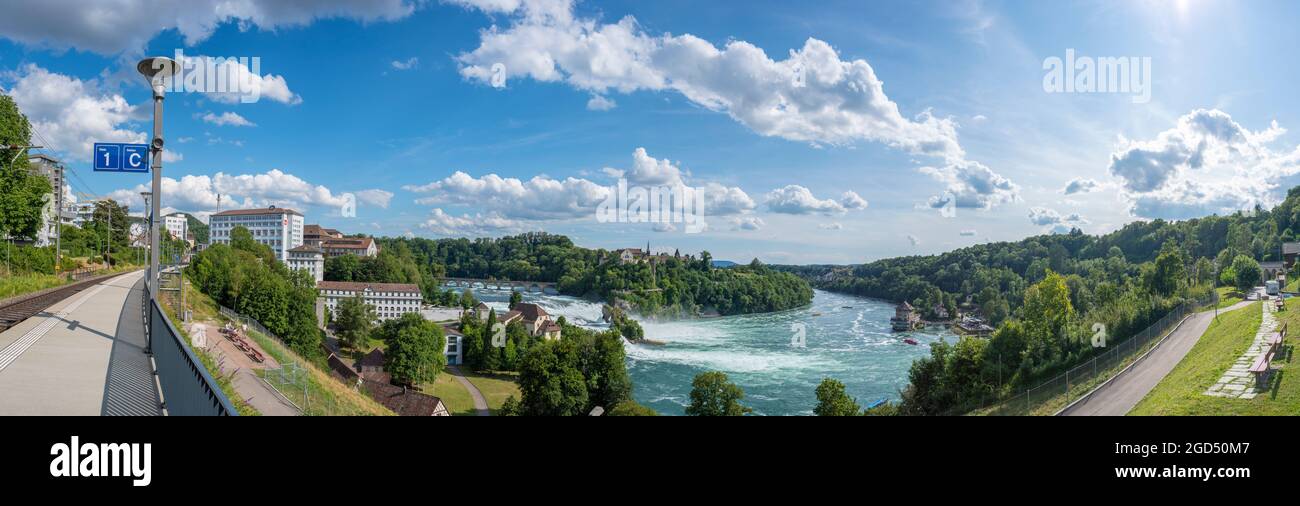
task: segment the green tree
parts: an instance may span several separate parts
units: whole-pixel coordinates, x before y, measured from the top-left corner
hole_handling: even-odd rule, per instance
[[[816,389],[816,396],[818,403],[813,412],[818,416],[855,416],[859,414],[860,407],[854,398],[846,394],[844,384],[831,378],[824,378]]]
[[[606,416],[658,416],[658,413],[653,409],[631,400],[626,400],[616,405],[612,408],[606,411]]]
[[[574,344],[569,341],[546,341],[531,348],[523,360],[520,370],[519,385],[522,397],[520,404],[520,414],[532,416],[570,416],[585,415],[588,402],[588,394],[585,379],[577,366],[577,358],[570,348]]]
[[[1162,295],[1172,295],[1178,289],[1180,281],[1185,277],[1184,265],[1185,261],[1183,254],[1172,241],[1166,243],[1156,260],[1150,288],[1152,292]]]
[[[739,401],[744,398],[744,392],[740,387],[730,382],[726,374],[718,371],[711,371],[699,374],[693,379],[690,395],[691,402],[685,411],[688,416],[742,416],[752,412],[751,408],[741,405]]]
[[[1263,276],[1262,271],[1258,263],[1251,257],[1244,255],[1238,255],[1233,259],[1232,268],[1235,277],[1233,281],[1236,287],[1240,290],[1244,292],[1260,284]]]
[[[509,309],[513,310],[518,303],[522,302],[522,293],[518,291],[512,290],[509,301]]]
[[[47,179],[30,171],[25,149],[30,144],[31,128],[28,119],[19,110],[13,99],[7,95],[0,95],[0,236],[21,237],[34,237],[40,226],[47,195],[53,191]],[[13,150],[8,146],[24,146]]]
[[[385,325],[385,331],[392,334],[383,336],[388,345],[385,355],[385,370],[391,374],[393,379],[398,383],[415,385],[433,382],[446,364],[445,348],[446,344],[445,336],[440,325],[424,319],[417,313],[407,313],[397,320],[398,324],[391,326]]]
[[[496,334],[500,332],[504,333],[504,325],[497,321],[495,309],[491,309],[486,322],[482,329],[482,336],[480,340],[481,350],[478,363],[478,370],[493,371],[502,370],[501,358],[502,354],[501,347],[497,346]]]
[[[361,349],[366,343],[374,326],[377,315],[374,307],[367,303],[361,293],[357,293],[354,297],[343,299],[338,303],[335,320],[338,335],[342,343],[354,349]]]

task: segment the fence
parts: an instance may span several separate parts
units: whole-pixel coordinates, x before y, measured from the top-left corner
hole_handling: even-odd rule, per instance
[[[238,416],[238,413],[207,370],[195,355],[180,332],[176,329],[157,302],[150,299],[149,290],[145,289],[143,302],[148,348],[152,351],[165,408],[169,415],[194,416]]]
[[[1196,301],[1184,303],[1175,308],[1155,323],[1133,336],[1061,374],[1008,399],[982,407],[977,411],[989,415],[1006,415],[1013,416],[1054,414],[1122,370],[1135,358],[1157,344],[1170,330],[1187,316],[1205,306],[1218,303],[1219,299],[1217,292],[1213,292],[1208,296]]]
[[[329,391],[329,387],[312,378],[311,373],[304,360],[291,353],[274,355],[279,367],[263,369],[257,372],[261,378],[297,407],[304,415],[327,416],[356,414],[356,412],[339,406],[335,394]],[[241,314],[224,306],[219,306],[220,314],[238,324],[246,325],[250,338],[255,338],[254,333],[260,334],[276,341],[287,349],[291,349],[285,341],[267,329],[255,319]]]

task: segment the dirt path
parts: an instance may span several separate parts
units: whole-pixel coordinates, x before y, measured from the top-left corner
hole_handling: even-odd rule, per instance
[[[453,377],[465,387],[470,394],[472,398],[474,406],[477,412],[478,416],[490,416],[491,413],[485,398],[476,386],[465,378],[457,366],[448,366],[447,370]]]
[[[199,322],[206,326],[205,334],[208,352],[212,353],[223,370],[235,369],[231,382],[238,395],[245,399],[247,403],[264,416],[299,416],[302,412],[272,387],[256,375],[256,369],[274,369],[280,367],[273,358],[263,350],[252,339],[247,339],[248,343],[259,350],[266,358],[265,362],[257,363],[235,347],[236,346],[218,332],[219,327],[213,322]]]

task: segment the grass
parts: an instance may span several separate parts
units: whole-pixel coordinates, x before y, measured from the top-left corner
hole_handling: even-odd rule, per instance
[[[1272,364],[1275,369],[1272,387],[1254,399],[1235,399],[1206,396],[1202,393],[1215,383],[1252,342],[1261,322],[1261,309],[1258,303],[1245,308],[1221,315],[1218,322],[1214,322],[1184,359],[1128,414],[1138,415],[1294,415],[1300,411],[1300,374],[1288,376],[1293,352],[1300,339],[1297,334],[1292,333],[1285,342],[1282,351]],[[1279,326],[1289,323],[1292,328],[1300,329],[1300,299],[1288,299],[1285,312],[1275,313]]]
[[[281,392],[301,408],[304,415],[312,416],[357,415],[370,415],[393,416],[392,412],[364,394],[344,384],[292,351],[275,339],[250,330],[246,335],[254,341],[271,357],[283,367],[289,364],[296,364],[300,369],[294,384],[284,386]],[[219,313],[219,306],[209,297],[190,286],[187,281],[185,289],[186,304],[193,312],[194,319],[221,322],[227,321]],[[266,370],[258,370],[258,374],[278,389],[282,388],[275,372],[268,374]],[[302,387],[306,384],[306,400]]]
[[[175,306],[170,304],[162,304],[164,312],[189,345],[191,349],[209,373],[217,382],[220,389],[231,402],[237,412],[242,416],[260,416],[260,413],[240,396],[233,386],[232,380],[234,371],[229,374],[220,374],[220,370],[215,360],[211,354],[200,348],[195,348],[186,328],[175,315],[174,310]]]
[[[432,392],[427,392],[442,399],[446,408],[455,416],[473,416],[477,414],[474,408],[472,398],[468,390],[462,385],[448,372],[444,371],[438,375],[433,385]]]
[[[0,277],[0,300],[69,284],[70,280],[64,276],[58,276],[50,274],[43,274],[34,273],[30,274],[21,274]],[[139,267],[132,265],[122,264],[111,269],[103,270],[101,274],[107,274],[132,270]]]
[[[494,412],[500,409],[508,397],[514,396],[517,400],[522,397],[518,385],[518,373],[507,372],[485,373],[479,373],[471,372],[462,368],[462,372],[469,381],[480,390],[488,404],[490,410]]]
[[[1244,300],[1244,296],[1240,291],[1233,287],[1219,287],[1217,289],[1220,299],[1218,306],[1218,308],[1222,309],[1233,305]]]

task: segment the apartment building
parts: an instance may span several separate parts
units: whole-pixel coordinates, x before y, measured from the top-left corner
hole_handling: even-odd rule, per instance
[[[304,216],[296,210],[272,206],[267,208],[223,211],[210,216],[210,244],[230,244],[231,232],[237,227],[246,227],[257,242],[269,246],[281,261],[287,263],[290,250],[304,244]]]
[[[186,216],[182,214],[172,214],[164,217],[164,226],[174,239],[185,240],[187,236],[188,225]]]
[[[400,317],[407,313],[419,313],[423,296],[419,287],[413,284],[349,282],[321,281],[316,284],[320,299],[324,300],[324,305],[332,314],[336,313],[339,303],[360,293],[367,304],[375,308],[378,322]]]
[[[323,280],[324,268],[324,257],[322,251],[318,248],[306,244],[290,249],[287,265],[291,270],[304,270],[309,272],[317,285]]]

